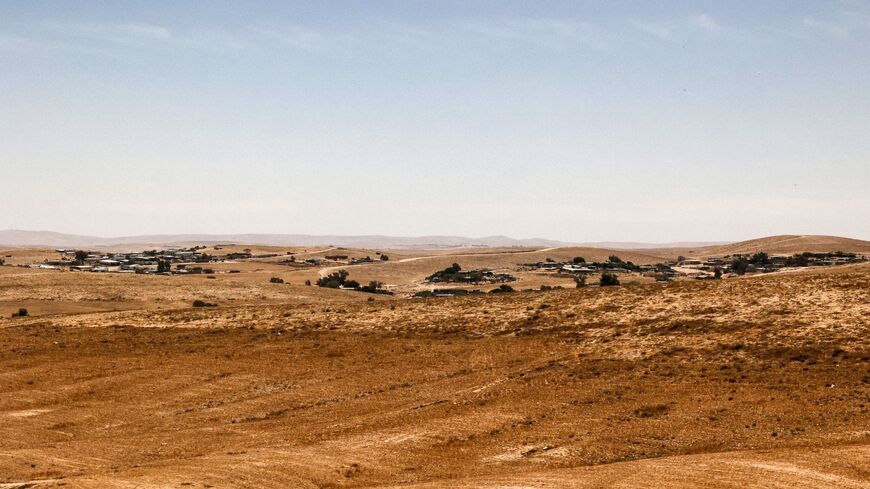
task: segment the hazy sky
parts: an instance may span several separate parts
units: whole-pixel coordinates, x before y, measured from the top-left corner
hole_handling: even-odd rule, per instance
[[[626,240],[734,240],[781,233],[835,234],[870,239],[870,2],[654,2],[360,1],[264,2],[5,1],[0,7],[0,228],[41,229],[108,236],[152,233],[247,232],[420,235],[431,234],[536,236],[573,241]]]

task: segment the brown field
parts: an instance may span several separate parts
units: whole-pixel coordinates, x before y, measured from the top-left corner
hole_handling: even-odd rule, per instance
[[[215,265],[216,277],[97,274],[0,266],[0,488],[49,487],[486,487],[497,488],[616,487],[793,487],[870,488],[870,264],[714,281],[686,281],[436,299],[412,299],[304,286],[329,269],[293,267],[265,259]],[[388,262],[345,267],[356,280],[381,280],[401,290],[413,290],[425,276],[456,261],[466,267],[510,268],[545,258],[603,260],[610,250],[569,248],[542,250],[379,250],[391,255]],[[532,272],[521,275],[518,288],[571,282]],[[639,263],[659,262],[666,253],[619,251],[618,256]],[[12,263],[57,255],[51,250],[15,250]],[[275,249],[302,257],[327,254],[326,249]],[[190,308],[196,298],[219,304],[216,308]],[[374,250],[342,250],[335,253],[374,257]],[[28,307],[32,317],[10,318],[19,307]],[[270,284],[271,276],[281,276],[287,284]]]

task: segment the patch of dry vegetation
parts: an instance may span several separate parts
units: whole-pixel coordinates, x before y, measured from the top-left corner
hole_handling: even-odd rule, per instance
[[[870,267],[866,266],[720,281],[695,281],[433,299],[374,301],[348,299],[369,294],[336,291],[331,302],[316,295],[235,306],[225,300],[250,290],[296,290],[293,286],[260,280],[254,289],[225,280],[162,282],[164,292],[185,300],[218,297],[219,307],[123,311],[0,319],[0,464],[0,483],[109,487],[189,485],[276,487],[499,487],[515,485],[599,487],[617,479],[626,487],[647,487],[649,479],[680,486],[721,487],[775,482],[784,486],[867,487],[870,444]],[[74,291],[42,284],[33,276],[34,294],[111,294],[111,286],[102,282]],[[211,295],[198,287],[213,282]]]

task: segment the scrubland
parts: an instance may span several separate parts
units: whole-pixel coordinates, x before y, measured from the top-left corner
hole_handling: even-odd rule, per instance
[[[286,271],[287,284],[268,284],[273,268],[206,277],[146,277],[9,269],[0,275],[0,305],[9,309],[26,300],[37,310],[31,317],[0,319],[0,487],[837,487],[870,488],[870,265],[713,281],[694,281],[428,299],[391,298],[301,285],[303,277],[317,277],[317,269]],[[371,265],[370,273],[394,274],[397,262]],[[212,299],[219,307],[191,309],[190,300]]]

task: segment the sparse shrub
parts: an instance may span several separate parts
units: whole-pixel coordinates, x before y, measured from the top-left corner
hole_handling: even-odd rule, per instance
[[[213,307],[217,307],[217,304],[211,303],[206,302],[198,299],[198,300],[193,301],[192,305],[194,308]]]
[[[270,283],[277,284],[283,284],[284,282],[284,280],[278,277],[274,277],[270,278]]]
[[[785,264],[790,267],[804,267],[809,266],[810,262],[809,259],[812,254],[806,253],[801,254],[796,254],[792,256],[787,258]]]
[[[380,260],[383,261],[388,261],[389,259],[388,255],[382,254],[380,256]]]
[[[634,410],[635,415],[640,418],[647,418],[656,417],[664,415],[669,411],[669,406],[662,404],[657,405],[643,406],[639,408]]]
[[[12,317],[25,317],[29,315],[28,309],[24,308],[19,308],[18,312],[17,313],[13,313]]]
[[[370,281],[368,285],[356,287],[356,290],[367,293],[382,294],[392,295],[393,293],[389,291],[383,289],[383,284],[378,281]]]
[[[587,280],[585,275],[580,275],[575,278],[576,289],[577,288],[583,288],[587,286]]]
[[[514,292],[513,288],[506,284],[502,284],[497,288],[490,291],[490,293],[507,293]]]
[[[620,285],[619,279],[616,274],[607,272],[603,272],[600,278],[599,285],[602,286],[616,286]]]

